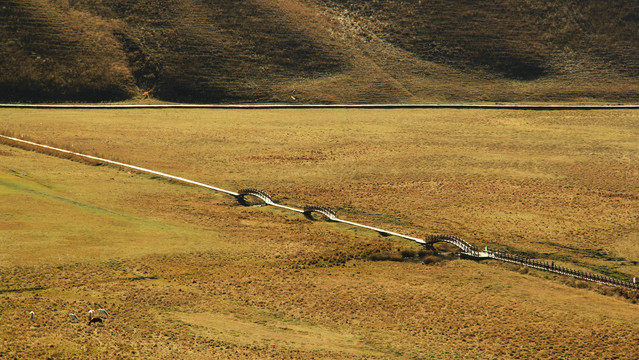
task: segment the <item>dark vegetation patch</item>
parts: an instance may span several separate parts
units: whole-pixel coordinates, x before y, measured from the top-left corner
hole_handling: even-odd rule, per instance
[[[354,18],[373,19],[369,29],[379,36],[427,60],[451,65],[466,71],[483,69],[488,73],[512,79],[530,81],[549,75],[566,73],[574,70],[573,59],[580,59],[580,66],[601,72],[601,66],[610,66],[628,76],[636,76],[639,72],[639,38],[629,34],[636,34],[639,29],[636,7],[632,3],[621,1],[606,2],[592,1],[530,1],[526,2],[507,0],[489,2],[461,1],[380,1],[372,0],[354,1],[322,0],[327,6],[344,8]]]
[[[159,278],[157,275],[152,275],[150,276],[136,276],[123,279],[126,280],[135,281],[144,280],[155,280]]]
[[[13,288],[7,289],[9,288],[3,288],[5,289],[0,288],[0,294],[11,293],[15,293],[30,292],[34,291],[45,290],[46,288],[47,287],[39,286],[33,286],[35,287],[17,288]]]
[[[387,261],[410,262],[420,262],[424,264],[435,264],[450,258],[445,254],[441,254],[432,249],[392,249],[394,250],[377,251],[368,255],[367,259],[373,261]]]

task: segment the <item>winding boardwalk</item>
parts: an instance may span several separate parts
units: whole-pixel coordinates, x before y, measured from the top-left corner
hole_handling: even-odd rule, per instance
[[[235,192],[199,182],[140,167],[54,147],[0,134],[0,140],[7,145],[25,148],[33,147],[37,149],[53,151],[61,155],[74,156],[158,176],[224,193],[232,196],[241,204],[247,206],[251,204],[246,197],[252,197],[258,199],[264,206],[271,206],[302,214],[312,220],[318,220],[312,215],[316,214],[323,216],[326,220],[374,231],[383,236],[394,236],[417,243],[425,247],[432,247],[433,243],[443,242],[459,247],[461,257],[478,260],[491,259],[502,261],[567,276],[611,286],[615,286],[638,291],[639,284],[591,273],[584,272],[566,268],[542,261],[534,260],[485,247],[481,250],[459,237],[448,235],[435,235],[422,239],[338,218],[336,212],[328,207],[318,206],[307,206],[303,209],[292,207],[275,202],[269,194],[259,189],[243,189]]]

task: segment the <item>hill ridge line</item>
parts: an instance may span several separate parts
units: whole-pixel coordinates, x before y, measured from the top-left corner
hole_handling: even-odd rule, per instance
[[[520,104],[396,104],[278,104],[11,104],[0,104],[0,108],[51,109],[154,109],[187,108],[204,109],[347,109],[351,108],[356,109],[485,109],[516,110],[607,110],[630,109],[639,109],[639,104],[584,105]]]

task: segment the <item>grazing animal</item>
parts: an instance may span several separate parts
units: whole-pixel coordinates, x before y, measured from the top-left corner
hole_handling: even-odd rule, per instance
[[[93,319],[94,315],[94,310],[89,310],[88,314],[89,320]]]
[[[78,321],[79,321],[78,317],[75,314],[71,313],[70,315],[69,313],[69,317],[71,320]]]
[[[88,325],[91,325],[93,323],[103,323],[103,322],[102,318],[98,317],[97,317],[90,319],[88,323]]]
[[[108,312],[104,309],[98,309],[98,313],[103,315],[107,317],[108,319],[109,315]]]
[[[29,313],[30,319],[33,319],[35,315],[34,311],[30,311]]]

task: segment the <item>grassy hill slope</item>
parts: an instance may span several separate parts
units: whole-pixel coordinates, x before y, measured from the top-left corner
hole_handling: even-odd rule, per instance
[[[639,7],[630,2],[521,1],[473,2],[422,1],[254,0],[236,1],[186,0],[104,1],[8,0],[0,8],[0,101],[116,101],[142,98],[147,91],[152,98],[167,101],[192,102],[333,102],[530,101],[637,101],[639,94]]]

